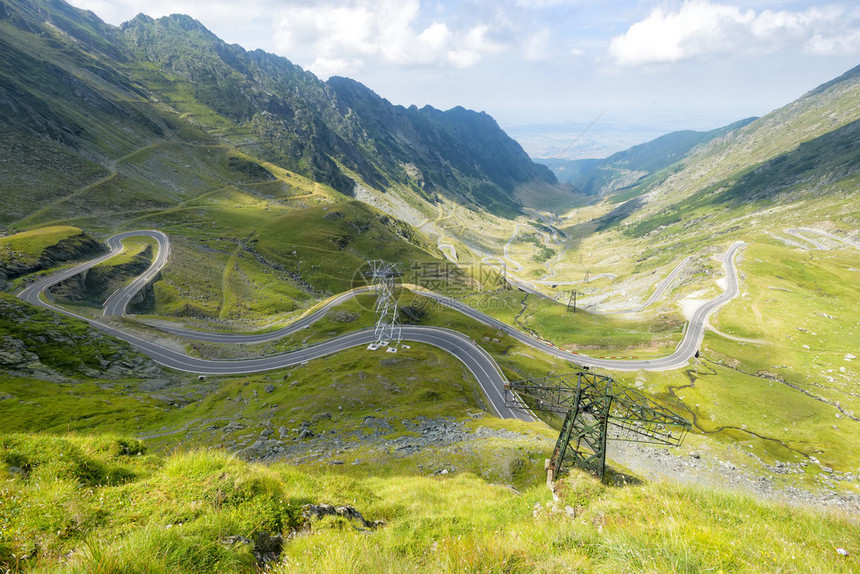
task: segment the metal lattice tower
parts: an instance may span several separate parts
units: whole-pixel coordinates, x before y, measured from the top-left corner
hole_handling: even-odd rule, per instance
[[[510,408],[564,414],[565,418],[551,459],[546,462],[552,480],[561,473],[564,465],[583,467],[602,479],[605,471],[606,447],[608,439],[678,446],[691,428],[690,422],[653,401],[640,392],[619,384],[609,377],[586,372],[568,374],[505,384],[506,403]]]
[[[365,276],[371,279],[371,289],[376,295],[375,311],[377,316],[377,321],[374,332],[375,341],[373,345],[377,347],[386,346],[391,350],[396,350],[401,341],[401,329],[398,319],[398,312],[395,294],[395,279],[403,274],[397,268],[397,263],[388,263],[381,260],[372,260],[367,262],[370,270],[365,272]]]

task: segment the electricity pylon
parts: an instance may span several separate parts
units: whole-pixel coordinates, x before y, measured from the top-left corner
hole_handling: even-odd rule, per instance
[[[619,384],[609,377],[586,372],[568,374],[508,383],[505,386],[505,401],[510,408],[564,414],[565,418],[553,453],[546,466],[552,481],[563,471],[563,465],[583,467],[603,480],[605,469],[607,439],[678,446],[691,428],[690,422],[653,401],[640,392]]]
[[[397,263],[388,263],[381,260],[372,260],[367,263],[371,269],[364,274],[371,279],[371,291],[376,294],[375,310],[377,317],[377,321],[374,331],[375,342],[371,345],[377,347],[387,346],[391,351],[396,350],[401,341],[401,329],[398,319],[398,312],[395,294],[395,279],[403,274],[397,268]]]

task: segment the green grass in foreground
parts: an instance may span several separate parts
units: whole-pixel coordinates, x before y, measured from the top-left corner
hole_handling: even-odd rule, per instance
[[[517,492],[470,474],[436,477],[351,475],[331,468],[307,470],[280,464],[266,466],[245,463],[220,451],[179,452],[166,456],[147,454],[141,442],[112,435],[61,437],[35,434],[0,437],[0,530],[0,564],[11,570],[82,572],[254,572],[253,546],[229,537],[243,536],[251,542],[261,533],[299,534],[286,540],[274,572],[550,572],[853,572],[860,566],[856,519],[760,502],[741,496],[659,483],[609,488],[576,471],[562,481],[557,504],[542,484]],[[369,520],[385,520],[385,525],[370,531],[339,517],[308,521],[300,513],[307,503],[349,504]],[[835,548],[846,548],[850,556],[840,556]]]

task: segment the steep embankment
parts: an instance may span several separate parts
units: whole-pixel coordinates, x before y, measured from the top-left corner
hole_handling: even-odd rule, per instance
[[[99,306],[103,305],[109,296],[129,280],[143,273],[150,264],[153,257],[153,247],[149,244],[144,244],[139,246],[120,261],[115,262],[111,261],[109,265],[100,265],[81,273],[54,286],[50,292],[59,302],[75,304],[86,303]],[[129,302],[133,304],[145,299],[148,295],[142,295]],[[150,288],[148,297],[152,298]]]
[[[77,228],[69,226],[51,226],[0,238],[0,289],[4,288],[7,281],[27,274],[57,266],[62,263],[78,259],[88,258],[104,250],[104,246],[93,237]]]
[[[97,379],[112,380],[128,378],[153,378],[161,375],[159,367],[125,343],[94,330],[83,323],[62,318],[53,313],[28,305],[7,294],[0,294],[0,338],[3,348],[0,352],[0,376],[8,386],[16,379],[29,378],[50,381],[64,381]]]

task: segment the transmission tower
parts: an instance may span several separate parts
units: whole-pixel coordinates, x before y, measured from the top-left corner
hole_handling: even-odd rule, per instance
[[[573,303],[572,308],[573,308],[573,312],[576,313],[576,306],[577,290],[574,289],[570,294],[569,300],[567,306],[567,311],[570,311],[571,307],[571,302]]]
[[[375,341],[371,344],[371,348],[388,347],[390,352],[395,352],[401,341],[401,329],[398,319],[398,312],[395,294],[395,279],[403,274],[397,268],[397,263],[388,263],[381,260],[368,260],[369,271],[364,272],[366,276],[371,279],[371,291],[376,294],[375,310],[377,317],[377,321],[374,332]]]
[[[504,387],[506,404],[512,409],[540,411],[566,415],[553,453],[546,466],[552,481],[562,472],[564,466],[580,466],[603,479],[605,470],[606,448],[608,439],[678,446],[692,426],[690,422],[653,401],[640,392],[615,382],[612,378],[587,372],[575,373],[508,383]]]

